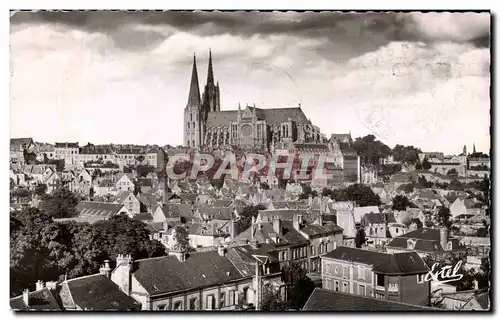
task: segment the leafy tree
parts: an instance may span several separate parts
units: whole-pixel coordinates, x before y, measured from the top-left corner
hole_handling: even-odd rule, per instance
[[[356,151],[360,157],[363,164],[379,164],[381,159],[385,158],[391,154],[391,149],[386,145],[380,141],[378,141],[374,135],[368,135],[361,138],[357,138],[351,145]]]
[[[274,292],[272,289],[268,289],[263,292],[263,295],[261,305],[261,311],[286,311],[286,304],[287,304],[278,292]]]
[[[181,226],[176,226],[173,230],[173,244],[172,249],[177,250],[184,251],[188,251],[190,247],[189,240],[189,236],[187,231]]]
[[[413,146],[407,146],[399,145],[400,144],[396,145],[392,151],[392,153],[394,160],[399,161],[406,164],[410,164],[414,165],[418,163],[419,159],[419,155],[422,151],[418,148],[416,148]]]
[[[346,189],[336,189],[331,191],[331,198],[337,201],[349,201],[349,197],[346,191]]]
[[[402,169],[402,168],[401,164],[397,163],[399,164],[385,164],[381,166],[379,173],[380,176],[389,176],[401,171]]]
[[[392,201],[392,209],[395,210],[402,211],[406,210],[407,207],[410,206],[410,201],[406,196],[400,195],[398,195],[394,197]]]
[[[17,189],[16,189],[11,192],[11,196],[13,197],[20,198],[26,198],[30,196],[31,194],[29,190],[25,188],[19,188]]]
[[[449,229],[452,225],[451,218],[451,214],[449,208],[443,207],[441,207],[438,212],[437,217],[438,222],[439,226],[448,228]]]
[[[64,218],[71,217],[76,215],[76,207],[79,202],[79,198],[76,194],[72,192],[66,187],[62,187],[57,189],[50,195],[45,196],[42,202],[40,207],[50,215],[55,218]]]
[[[425,157],[422,162],[422,169],[427,170],[429,170],[432,166],[428,160],[427,157]]]
[[[482,227],[483,228],[479,228],[477,231],[477,236],[480,237],[487,237],[488,233],[487,229]]]
[[[455,178],[451,180],[448,187],[450,190],[463,191],[464,189],[464,185],[457,179]]]
[[[321,192],[322,196],[326,197],[330,197],[331,199],[332,195],[332,190],[328,188],[323,188],[322,193]]]
[[[355,242],[356,248],[360,248],[365,244],[366,240],[366,236],[365,232],[363,228],[359,228],[357,231],[355,239]]]
[[[46,194],[47,189],[47,185],[45,184],[38,184],[35,188],[34,193],[35,195],[42,196],[42,195]]]
[[[360,206],[377,206],[381,204],[380,197],[374,193],[372,189],[368,186],[361,184],[354,184],[347,187],[346,192],[349,201],[354,201]]]
[[[138,162],[142,163],[145,159],[144,155],[139,155],[136,159]]]
[[[290,264],[292,265],[283,268],[283,280],[287,286],[287,299],[288,297],[287,306],[289,309],[300,310],[305,304],[312,293],[315,287],[314,282],[305,274],[307,274],[306,270],[302,269],[299,264]]]
[[[148,174],[156,171],[154,166],[146,165],[138,165],[136,168],[137,173],[137,177],[144,177]]]
[[[458,174],[457,170],[455,168],[451,168],[453,169],[448,170],[447,175],[450,176],[457,176]]]

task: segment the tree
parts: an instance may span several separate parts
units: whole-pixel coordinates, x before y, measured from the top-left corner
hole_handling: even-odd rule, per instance
[[[172,249],[186,252],[189,251],[190,247],[189,240],[189,235],[186,230],[182,227],[180,226],[176,226],[173,230],[173,242]]]
[[[283,268],[283,280],[286,284],[287,288],[287,299],[288,297],[287,305],[288,309],[300,310],[305,304],[312,293],[315,287],[314,282],[305,274],[307,274],[306,270],[302,269],[299,264],[292,263],[291,265]]]
[[[453,169],[448,170],[447,175],[450,176],[457,176],[458,174],[457,170],[455,168],[451,168]]]
[[[386,145],[380,141],[378,141],[374,135],[368,135],[361,138],[357,138],[351,145],[352,148],[356,150],[357,153],[360,157],[363,164],[379,164],[381,159],[388,157],[391,153],[391,149]]]
[[[366,236],[365,232],[363,228],[358,228],[355,239],[355,242],[356,248],[360,248],[365,244],[366,240]]]
[[[488,233],[487,229],[482,227],[477,230],[477,236],[480,237],[487,237]]]
[[[445,227],[449,229],[450,228],[452,224],[451,219],[451,214],[449,209],[445,207],[441,207],[438,212],[437,217],[438,223],[440,227]]]
[[[236,221],[236,229],[239,231],[243,231],[249,228],[250,227],[252,222],[252,218],[256,218],[259,212],[259,210],[265,210],[266,208],[262,205],[252,206],[254,205],[249,205],[244,208],[240,214],[240,218]]]
[[[414,184],[412,183],[407,183],[409,184],[403,184],[401,185],[396,189],[404,192],[407,194],[412,193],[414,190]]]
[[[155,168],[154,166],[146,165],[138,165],[136,168],[137,173],[137,177],[144,177],[149,173],[155,172]]]
[[[278,292],[273,291],[272,289],[268,289],[263,292],[263,295],[261,305],[261,311],[286,311],[286,303]]]
[[[40,207],[50,215],[55,218],[64,218],[71,217],[76,215],[76,207],[79,202],[79,197],[75,193],[71,192],[67,187],[61,187],[57,189],[50,195],[45,196],[42,202]]]
[[[42,196],[42,195],[46,194],[47,189],[47,185],[45,184],[38,184],[35,188],[34,193],[35,195]]]
[[[407,207],[410,206],[410,201],[406,196],[400,195],[398,195],[394,197],[392,201],[392,209],[395,210],[402,211],[406,210]]]
[[[392,151],[392,153],[394,160],[399,161],[405,164],[408,164],[415,165],[418,163],[419,159],[419,155],[422,151],[418,148],[413,147],[415,146],[405,146],[397,144]]]
[[[354,201],[360,206],[377,206],[381,204],[380,197],[374,193],[372,189],[368,186],[361,184],[354,184],[347,187],[345,192],[347,195],[349,201]]]
[[[464,186],[458,179],[454,178],[450,181],[448,188],[451,190],[462,191],[464,190]]]
[[[261,182],[260,185],[263,190],[269,190],[270,188],[270,186],[265,182]]]
[[[427,170],[429,170],[432,166],[428,160],[427,157],[425,157],[422,162],[422,169]]]

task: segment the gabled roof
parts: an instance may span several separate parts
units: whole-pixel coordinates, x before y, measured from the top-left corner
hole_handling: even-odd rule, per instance
[[[256,118],[264,120],[269,124],[280,124],[284,122],[288,122],[289,119],[297,123],[310,123],[300,107],[294,107],[288,108],[265,109],[255,108]],[[209,112],[207,120],[207,127],[214,126],[224,126],[231,122],[237,121],[237,110],[230,110],[228,111]],[[253,107],[248,106],[251,112],[253,112]],[[241,112],[243,116],[244,111],[242,108]]]
[[[118,284],[116,284],[104,275],[96,274],[90,276],[86,276],[69,280],[66,282],[62,283],[62,286],[67,286],[71,294],[72,299],[76,305],[82,309],[97,311],[125,310],[137,307],[139,303],[119,289]]]
[[[333,259],[359,263],[373,266],[373,272],[389,275],[407,275],[427,273],[429,270],[424,261],[420,258],[416,252],[409,252],[390,254],[348,247],[338,247],[338,248],[324,255],[323,258],[329,258]]]
[[[379,208],[378,206],[367,206],[363,207],[355,207],[354,210],[354,217],[356,222],[357,222],[361,221],[364,215],[370,213],[380,213]]]
[[[229,200],[217,199],[213,204],[212,206],[215,207],[229,207],[233,202],[233,200]]]
[[[385,300],[362,296],[338,292],[319,288],[315,288],[302,310],[305,311],[414,311],[437,310],[445,311],[445,310],[414,305]]]
[[[123,204],[108,203],[104,202],[98,202],[82,201],[76,206],[76,211],[81,215],[96,215],[104,217],[110,217],[119,213],[124,206]]]
[[[23,295],[18,296],[10,299],[10,305],[13,310],[20,311],[25,311],[29,310],[36,311],[56,311],[63,310],[58,303],[52,292],[49,289],[45,288],[40,290],[34,291],[29,293],[29,307],[25,304],[23,299]]]
[[[203,206],[205,207],[200,207],[197,209],[202,219],[206,216],[208,220],[214,220],[212,219],[223,220],[231,220],[232,216],[233,208],[227,207],[209,207]]]
[[[440,230],[437,229],[421,228],[402,235],[395,238],[386,245],[388,247],[406,249],[408,249],[408,240],[412,240],[416,242],[415,243],[413,250],[417,251],[426,252],[432,252],[439,253],[444,251],[440,243]],[[464,251],[465,247],[463,246],[457,238],[452,237],[448,237],[448,242],[452,243],[452,251]]]
[[[286,221],[280,221],[281,229],[281,234],[278,235],[273,228],[273,223],[264,222],[260,223],[260,230],[257,223],[254,229],[252,226],[247,229],[241,233],[236,237],[236,242],[242,242],[249,241],[252,237],[252,232],[257,243],[268,243],[273,246],[292,245],[298,244],[307,243],[308,241],[301,233],[294,229],[292,222]],[[279,238],[279,242],[277,244],[274,240],[274,238]]]
[[[226,283],[243,278],[241,274],[238,270],[227,257],[219,255],[217,251],[209,251],[205,252],[195,252],[188,254],[186,261],[180,262],[175,256],[169,256],[138,260],[134,262],[134,270],[133,275],[137,280],[151,296],[172,292],[212,286]]]

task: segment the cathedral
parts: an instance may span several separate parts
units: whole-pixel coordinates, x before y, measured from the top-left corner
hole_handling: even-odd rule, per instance
[[[262,109],[252,106],[238,106],[236,110],[220,110],[220,85],[215,82],[211,52],[209,52],[208,70],[207,81],[201,96],[199,86],[196,62],[196,56],[193,57],[192,73],[188,100],[184,113],[184,134],[183,145],[190,148],[201,149],[209,149],[233,147],[266,150],[272,150],[276,148],[288,148],[296,144],[323,144],[327,142],[318,127],[313,125],[305,115],[300,106],[288,108]]]

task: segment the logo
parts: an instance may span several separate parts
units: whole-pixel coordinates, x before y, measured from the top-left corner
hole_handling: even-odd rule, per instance
[[[439,263],[434,263],[430,271],[426,275],[424,279],[426,281],[434,281],[436,285],[457,281],[463,278],[463,274],[459,274],[458,271],[462,265],[462,261],[459,261],[454,267],[451,265],[445,266],[439,269]]]

